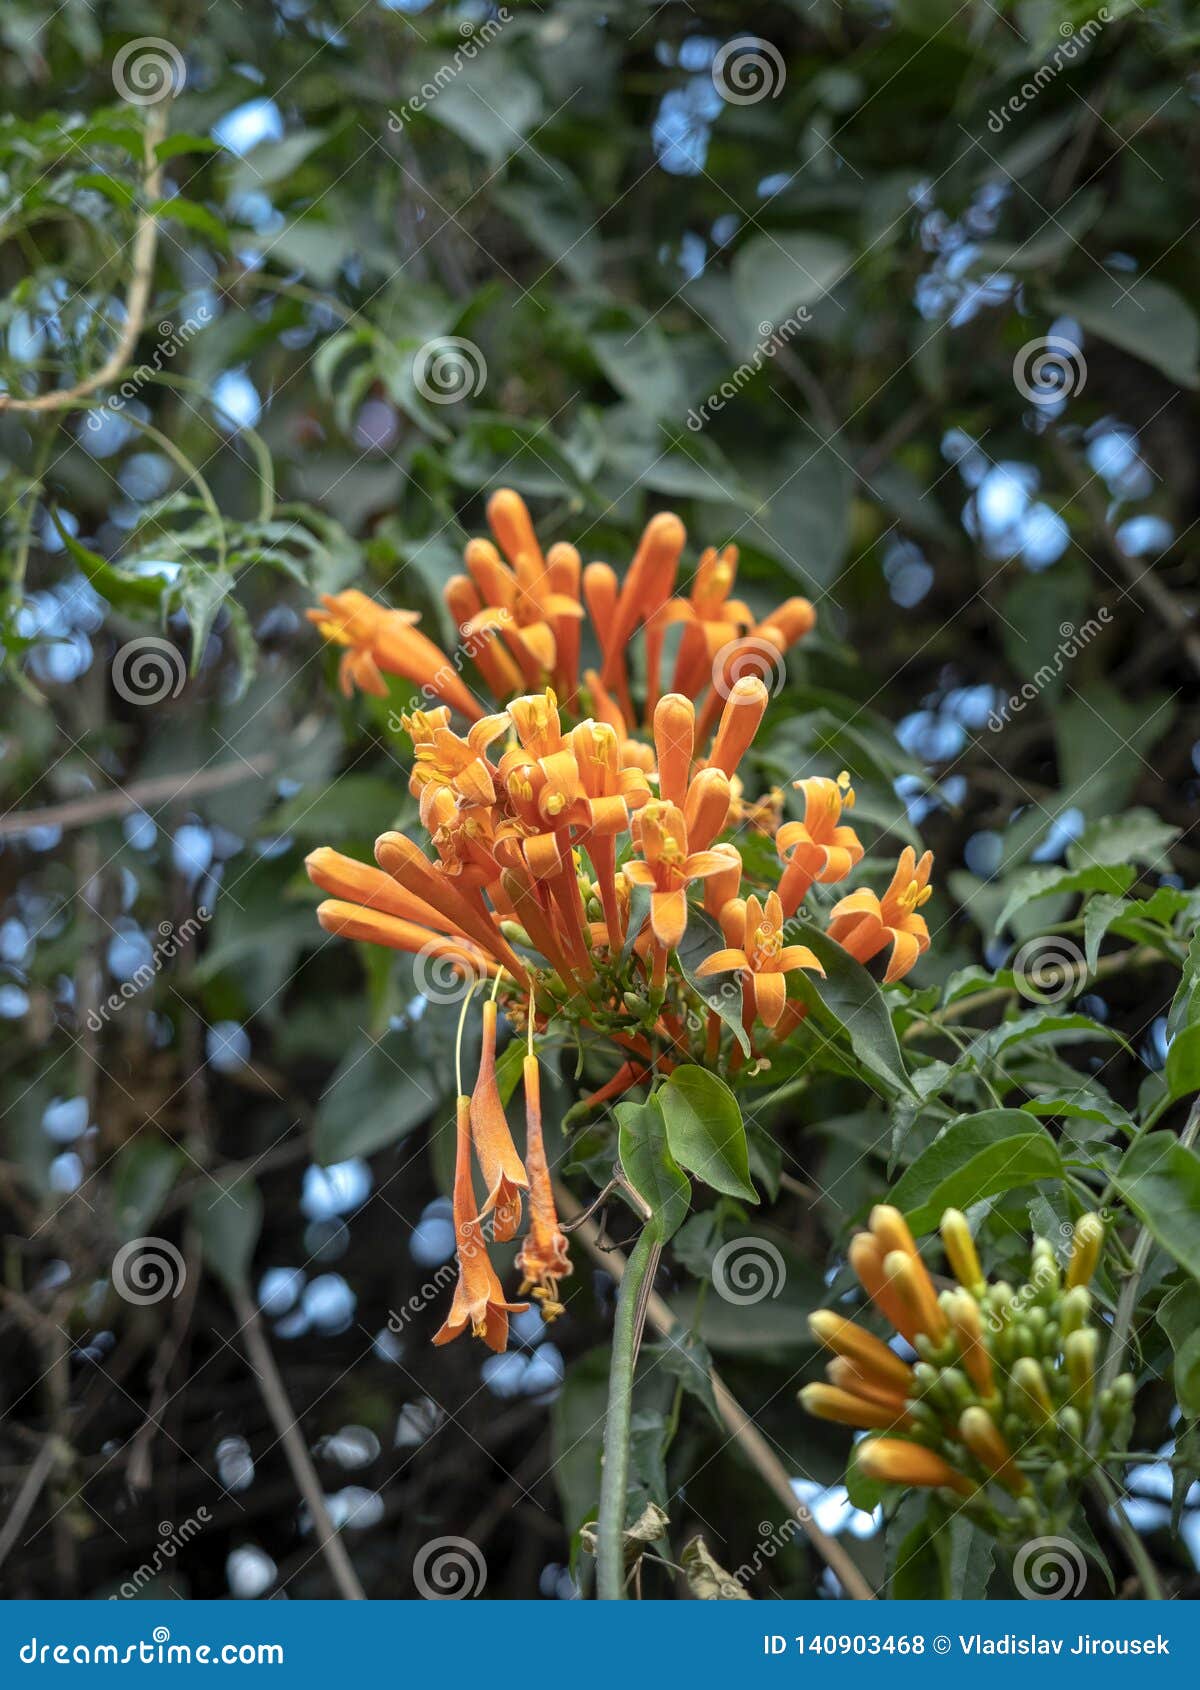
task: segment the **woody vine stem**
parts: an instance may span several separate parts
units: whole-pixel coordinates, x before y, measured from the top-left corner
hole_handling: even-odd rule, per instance
[[[633,1382],[647,1302],[661,1250],[651,1225],[642,1231],[631,1254],[619,1288],[613,1335],[604,1439],[603,1467],[597,1525],[597,1594],[600,1600],[621,1600],[624,1596],[623,1536],[628,1482]]]

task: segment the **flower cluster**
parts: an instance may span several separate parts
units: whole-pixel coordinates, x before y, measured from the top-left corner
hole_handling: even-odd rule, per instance
[[[377,869],[323,847],[308,858],[309,876],[329,896],[317,913],[327,931],[437,958],[477,978],[502,974],[506,1001],[530,995],[541,1026],[563,1014],[618,1046],[622,1066],[595,1098],[611,1097],[694,1054],[715,1060],[726,1037],[734,1069],[747,1048],[759,1059],[796,1028],[805,1007],[788,994],[788,976],[821,968],[810,947],[787,942],[787,928],[813,883],[840,883],[863,858],[863,846],[845,818],[855,799],[848,776],[799,779],[804,819],[780,823],[782,795],[747,803],[738,771],[768,708],[769,692],[759,675],[735,673],[748,651],[763,647],[779,656],[814,623],[807,600],[790,599],[760,624],[731,594],[737,553],[704,553],[686,596],[673,594],[685,535],[678,518],[664,513],[649,522],[623,582],[606,563],[581,564],[573,546],[555,544],[544,556],[520,496],[502,490],[487,508],[496,542],[473,539],[466,548],[467,573],[450,581],[446,596],[484,684],[504,708],[484,711],[450,659],[420,633],[410,612],[385,609],[355,592],[329,598],[313,618],[342,650],[342,684],[386,690],[385,673],[423,686],[428,704],[401,717],[414,749],[410,784],[434,857],[400,832],[376,841]],[[827,934],[862,963],[889,949],[886,981],[907,973],[930,940],[923,916],[931,859],[906,849],[882,898],[865,888],[849,893],[829,913]],[[697,908],[721,928],[695,977],[731,976],[740,990],[745,1044],[740,1049],[673,962]],[[746,884],[742,852],[728,835],[747,828],[773,835],[781,867],[777,885]],[[643,632],[642,717],[634,706],[627,651],[637,630]],[[670,691],[660,693],[669,630],[677,624]],[[586,653],[595,650],[598,665],[580,670]]]
[[[911,1363],[863,1327],[827,1309],[809,1317],[814,1336],[834,1354],[827,1367],[828,1383],[809,1384],[800,1397],[811,1414],[876,1434],[856,1446],[857,1467],[878,1482],[954,1492],[972,1514],[1000,1535],[1044,1525],[1047,1513],[1069,1498],[1072,1486],[1109,1450],[1122,1448],[1128,1439],[1134,1381],[1125,1374],[1100,1391],[1096,1384],[1099,1337],[1088,1287],[1099,1258],[1105,1230],[1098,1216],[1086,1213],[1076,1224],[1070,1260],[1064,1274],[1046,1240],[1034,1240],[1030,1278],[1023,1287],[986,1282],[964,1215],[949,1209],[942,1218],[940,1235],[957,1287],[937,1292],[902,1214],[891,1206],[877,1206],[850,1246],[850,1262],[872,1303],[916,1356]]]
[[[816,954],[787,934],[812,885],[843,882],[865,854],[847,815],[855,801],[848,775],[799,779],[804,818],[781,823],[782,793],[747,801],[739,772],[769,705],[769,690],[746,659],[777,661],[814,623],[811,604],[793,597],[760,623],[732,594],[737,552],[705,552],[685,596],[674,592],[685,535],[679,519],[666,513],[649,522],[623,581],[603,562],[582,567],[576,548],[560,543],[543,555],[522,499],[502,490],[488,504],[493,540],[472,540],[445,594],[474,668],[497,708],[485,708],[450,659],[418,629],[414,613],[381,607],[356,591],[330,597],[310,616],[341,651],[341,685],[386,695],[391,674],[423,689],[400,721],[413,746],[410,786],[431,851],[398,831],[377,839],[375,867],[322,847],[307,858],[308,875],[327,896],[317,914],[326,931],[444,961],[471,983],[491,978],[480,1071],[472,1096],[460,1095],[454,1209],[461,1280],[439,1343],[470,1329],[502,1349],[511,1310],[486,1252],[484,1223],[499,1243],[516,1237],[527,1197],[530,1226],[519,1258],[524,1284],[549,1318],[559,1311],[558,1282],[570,1271],[542,1143],[534,1033],[570,1028],[615,1050],[616,1070],[588,1101],[594,1107],[690,1058],[738,1068],[762,1060],[804,1019],[805,1002],[788,984],[800,971],[823,972]],[[886,893],[855,889],[828,912],[827,936],[864,964],[887,949],[886,981],[903,976],[930,942],[924,918],[931,858],[905,849]],[[528,1141],[523,1161],[510,1134],[494,1073],[498,1001],[530,1040],[524,1070]],[[750,879],[734,837],[743,829],[773,836],[780,869],[774,886]],[[741,1036],[705,995],[730,983],[741,1004]],[[689,925],[705,928],[689,977],[679,959]],[[628,653],[639,630],[643,644],[636,707]],[[474,1201],[472,1147],[488,1190],[482,1208]]]

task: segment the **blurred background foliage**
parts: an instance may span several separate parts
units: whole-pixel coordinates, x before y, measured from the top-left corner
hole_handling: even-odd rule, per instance
[[[12,399],[73,388],[121,343],[149,194],[158,234],[128,376],[57,410],[0,410],[4,582],[0,962],[5,1233],[1,1473],[9,1503],[53,1436],[37,1496],[1,1575],[6,1595],[108,1594],[149,1558],[165,1526],[208,1508],[211,1523],[146,1587],[158,1595],[328,1595],[330,1586],[227,1298],[255,1297],[322,1483],[370,1595],[408,1595],[415,1550],[443,1532],[483,1545],[493,1596],[570,1595],[571,1535],[593,1503],[612,1279],[580,1258],[568,1317],[549,1337],[534,1318],[504,1358],[427,1348],[448,1292],[421,1294],[449,1253],[447,1106],[455,1009],[414,999],[409,961],[320,940],[301,859],[318,842],[366,857],[377,831],[412,823],[403,749],[386,701],[337,697],[330,659],[301,615],[315,593],[353,582],[440,625],[439,592],[497,484],[525,494],[543,535],[622,565],[647,514],[677,508],[697,550],[734,541],[753,608],[806,592],[820,615],[774,704],[760,766],[763,783],[851,768],[876,864],[919,835],[938,852],[933,948],[913,979],[932,1005],[957,968],[999,969],[1039,920],[1008,905],[1018,877],[1133,808],[1112,860],[1160,864],[1163,842],[1190,825],[1200,777],[1196,719],[1197,319],[1197,11],[1184,1],[795,0],[754,9],[772,86],[746,102],[721,97],[713,57],[750,25],[743,6],[562,0],[547,5],[295,0],[217,6],[9,2],[0,21],[1,387]],[[845,1440],[804,1420],[793,1396],[829,1251],[887,1183],[892,1123],[854,1080],[831,1073],[791,1096],[759,1133],[767,1233],[789,1266],[783,1293],[747,1309],[707,1300],[702,1337],[817,1509],[879,1583],[885,1568],[874,1521],[839,1490]],[[773,1506],[703,1410],[683,1418],[670,1457],[673,1525],[698,1528],[728,1566],[749,1558]],[[1125,1089],[1164,1065],[1172,990],[1151,970],[1111,975],[1083,1009],[1130,1039]],[[108,1272],[120,1243],[149,1233],[174,1240],[188,1271],[180,1296],[144,1309],[117,1299]],[[113,83],[120,48],[145,36],[170,43],[186,73],[172,102],[132,104]],[[755,1571],[755,1596],[828,1593],[828,1577],[797,1537]],[[702,1215],[681,1237],[659,1281],[685,1311],[717,1223]],[[119,654],[150,635],[167,641],[170,689],[139,699]],[[449,337],[470,346],[462,396],[429,395],[422,350]],[[1196,843],[1185,831],[1165,885],[1196,881]],[[1165,1524],[1160,1478],[1148,1469],[1145,1530]],[[1031,393],[1029,369],[1049,336],[1058,372]],[[678,1410],[668,1373],[645,1440]]]

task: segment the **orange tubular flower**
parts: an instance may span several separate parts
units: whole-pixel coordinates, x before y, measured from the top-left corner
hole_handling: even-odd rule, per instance
[[[596,630],[604,656],[600,679],[605,688],[615,688],[629,721],[635,718],[628,690],[625,650],[638,624],[649,622],[670,597],[687,534],[680,519],[672,513],[660,513],[647,524],[606,627],[597,623]]]
[[[664,965],[666,952],[677,947],[685,932],[687,919],[687,887],[693,880],[729,869],[728,859],[712,850],[689,852],[686,823],[682,811],[674,804],[655,799],[643,807],[633,818],[633,837],[642,859],[625,863],[624,872],[630,883],[651,888],[650,918],[653,935],[662,950]]]
[[[933,857],[928,850],[918,862],[911,847],[904,848],[892,881],[882,900],[865,888],[842,899],[833,909],[828,928],[829,936],[860,962],[866,962],[890,944],[893,950],[884,979],[886,984],[900,978],[909,971],[930,944],[926,922],[917,912],[933,893],[928,883]]]
[[[305,868],[313,884],[336,900],[364,906],[366,910],[381,912],[433,930],[465,938],[462,929],[440,911],[404,889],[389,875],[375,866],[358,862],[329,847],[319,847],[305,858]]]
[[[551,1322],[564,1311],[558,1296],[558,1283],[572,1272],[566,1239],[560,1229],[542,1131],[539,1065],[531,1050],[522,1061],[526,1108],[526,1159],[530,1178],[529,1197],[530,1219],[529,1230],[517,1258],[517,1266],[522,1275],[521,1295],[531,1292],[540,1306],[544,1321]],[[529,1033],[532,1040],[532,1015]]]
[[[853,808],[855,796],[847,773],[841,773],[836,782],[825,777],[815,777],[793,783],[805,795],[805,820],[783,824],[776,835],[777,851],[786,866],[778,887],[786,917],[795,913],[814,880],[826,885],[844,879],[864,855],[863,847],[852,827],[839,825],[843,811]]]
[[[417,629],[418,613],[404,610],[388,610],[361,592],[350,588],[336,595],[322,595],[322,610],[311,610],[306,614],[327,640],[346,648],[339,669],[341,688],[348,697],[355,686],[378,696],[387,696],[385,673],[405,678],[474,721],[484,714],[445,653]]]
[[[459,1272],[459,1277],[448,1318],[432,1340],[439,1347],[458,1337],[468,1327],[496,1353],[504,1352],[507,1344],[509,1313],[523,1313],[530,1304],[506,1301],[502,1287],[490,1261],[475,1207],[475,1196],[471,1174],[471,1099],[459,1096],[456,1111],[456,1160],[453,1205]]]
[[[708,764],[721,770],[731,779],[736,773],[741,760],[754,738],[765,714],[770,697],[765,685],[758,677],[747,676],[736,681],[725,699]]]
[[[478,978],[495,972],[498,966],[495,960],[467,940],[454,938],[385,912],[330,898],[317,907],[317,919],[323,930],[337,936],[380,945],[409,953],[446,958],[459,964],[465,976]]]
[[[651,688],[657,685],[660,652],[668,627],[681,622],[683,630],[674,670],[673,689],[695,698],[711,683],[713,661],[719,651],[754,621],[746,604],[728,598],[737,575],[738,549],[729,545],[719,555],[714,548],[707,548],[701,555],[687,598],[671,598],[658,612],[647,634]]]
[[[494,1213],[493,1231],[496,1242],[507,1242],[517,1234],[522,1217],[522,1193],[529,1190],[529,1179],[511,1135],[500,1094],[496,1073],[497,1006],[494,999],[484,1002],[481,1058],[476,1083],[470,1099],[470,1121],[476,1152],[489,1194],[478,1218]]]
[[[787,1000],[786,974],[795,969],[810,969],[824,976],[825,971],[812,951],[802,945],[783,945],[783,911],[778,894],[771,892],[764,907],[757,897],[730,900],[721,912],[720,919],[728,947],[707,957],[696,971],[699,978],[736,968],[741,970],[747,1033],[756,1018],[772,1030],[779,1022]]]

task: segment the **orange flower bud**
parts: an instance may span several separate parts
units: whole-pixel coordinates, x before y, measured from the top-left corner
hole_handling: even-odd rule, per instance
[[[898,1439],[879,1438],[862,1441],[857,1450],[857,1465],[864,1475],[881,1483],[951,1489],[961,1495],[970,1495],[977,1488],[938,1454],[918,1444]]]

